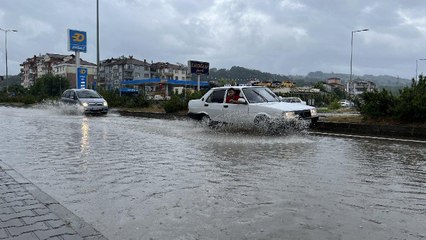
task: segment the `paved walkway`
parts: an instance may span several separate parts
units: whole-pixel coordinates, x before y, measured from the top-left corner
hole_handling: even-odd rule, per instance
[[[18,173],[10,167],[0,160],[0,240],[6,239],[39,240],[43,239],[62,240],[71,240],[78,239],[93,240],[97,239],[106,240],[106,238],[91,226],[75,215]]]

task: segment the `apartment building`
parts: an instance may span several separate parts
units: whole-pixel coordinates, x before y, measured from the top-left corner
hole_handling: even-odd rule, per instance
[[[76,84],[75,55],[67,55],[47,53],[44,55],[34,56],[25,60],[21,65],[21,85],[26,88],[30,87],[34,84],[37,79],[47,74],[59,75],[67,78],[70,82],[70,86],[74,87]],[[92,83],[96,75],[96,65],[92,63],[80,59],[80,66],[88,69],[88,84]]]
[[[24,88],[28,88],[34,84],[37,78],[37,62],[40,60],[41,56],[37,57],[39,56],[34,55],[32,58],[27,58],[21,65],[20,63],[21,69],[21,84]]]
[[[357,80],[353,80],[348,82],[346,91],[352,96],[355,96],[363,94],[365,92],[371,92],[375,90],[376,88],[376,86],[374,82],[358,79]]]
[[[171,64],[167,62],[166,63],[160,62],[156,62],[158,63],[152,63],[151,66],[151,77],[154,78],[158,78],[168,80],[186,80],[190,79],[188,75],[187,70],[188,68],[182,64]]]
[[[99,72],[100,78],[100,83],[110,90],[115,89],[119,89],[120,85],[123,80],[135,80],[148,79],[151,77],[151,73],[150,64],[145,60],[142,61],[137,59],[132,56],[126,57],[123,56],[119,58],[114,58],[103,60],[101,64]]]
[[[68,79],[72,88],[76,88],[76,60],[74,56],[71,58],[65,58],[63,62],[58,63],[52,66],[52,74],[64,77]],[[88,69],[87,70],[87,75],[88,73],[87,82],[87,87],[92,88],[93,85],[96,79],[97,68],[96,64],[80,59],[80,67]]]

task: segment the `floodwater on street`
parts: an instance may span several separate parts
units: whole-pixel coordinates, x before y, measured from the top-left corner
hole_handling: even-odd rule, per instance
[[[78,216],[92,225],[109,239],[426,239],[426,143],[422,142],[328,136],[308,133],[269,136],[243,131],[230,131],[209,129],[192,120],[176,120],[124,117],[112,112],[105,116],[87,116],[48,105],[31,108],[17,108],[0,106],[0,159],[9,165]]]

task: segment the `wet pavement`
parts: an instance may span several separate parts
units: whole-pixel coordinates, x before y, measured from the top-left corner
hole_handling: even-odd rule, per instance
[[[107,240],[100,233],[91,226],[83,221],[55,200],[42,191],[14,170],[0,160],[0,239],[19,240],[17,239],[28,240],[34,239],[41,240],[47,239],[68,240]]]
[[[57,201],[97,229],[109,239],[426,239],[426,142],[421,142],[318,135],[307,132],[276,136],[266,136],[247,131],[213,130],[187,120],[132,118],[112,113],[105,117],[89,117],[53,107],[45,106],[34,109],[0,107],[0,158]]]

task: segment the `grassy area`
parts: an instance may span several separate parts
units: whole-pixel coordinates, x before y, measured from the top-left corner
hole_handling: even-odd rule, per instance
[[[331,115],[320,116],[320,120],[323,121],[333,122],[356,123],[360,123],[365,122],[365,121],[361,115],[357,115],[353,114],[352,115],[344,114],[329,114]]]

